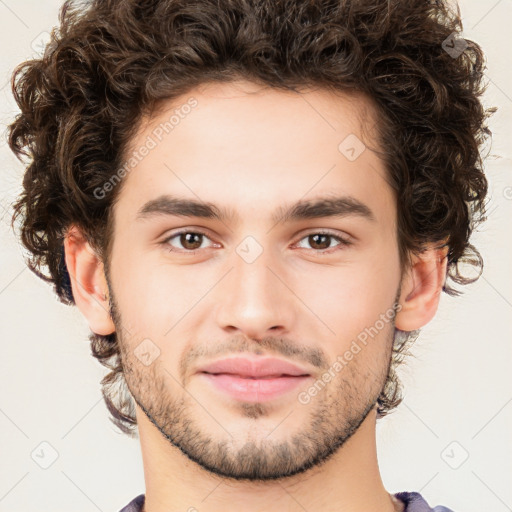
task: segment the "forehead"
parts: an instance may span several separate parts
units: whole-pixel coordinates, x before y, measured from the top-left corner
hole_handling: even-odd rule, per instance
[[[275,209],[284,202],[289,203],[310,196],[325,196],[325,193],[355,197],[363,202],[380,197],[381,208],[389,208],[392,192],[387,184],[384,164],[371,149],[379,146],[373,135],[378,118],[372,100],[359,93],[330,92],[323,89],[309,90],[300,93],[278,90],[241,81],[233,83],[205,84],[178,98],[161,101],[150,115],[142,120],[125,156],[126,161],[138,154],[136,164],[130,167],[116,208],[123,218],[133,220],[144,203],[165,193],[223,205],[237,217],[256,214],[261,219],[268,208],[268,219],[275,220]]]

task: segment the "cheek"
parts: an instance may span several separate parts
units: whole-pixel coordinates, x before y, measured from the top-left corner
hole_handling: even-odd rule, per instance
[[[156,339],[167,340],[186,323],[194,308],[201,305],[199,301],[218,280],[214,270],[210,268],[195,269],[191,266],[185,266],[175,265],[157,258],[143,257],[124,261],[122,285],[123,301],[122,305],[123,319],[126,325],[132,327],[133,331]]]
[[[343,266],[319,266],[313,271],[303,272],[300,279],[295,279],[295,283],[292,288],[311,310],[334,332],[337,339],[342,340],[349,340],[355,337],[366,328],[370,328],[381,318],[381,314],[387,314],[391,318],[391,308],[395,299],[399,281],[399,275],[398,264],[392,259],[385,259],[382,253],[376,257],[369,255]]]

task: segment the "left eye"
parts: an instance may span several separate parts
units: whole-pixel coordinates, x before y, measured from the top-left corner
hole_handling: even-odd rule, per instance
[[[299,241],[306,240],[314,247],[312,248],[321,251],[331,248],[329,243],[333,240],[337,240],[339,242],[337,246],[338,248],[344,246],[350,245],[350,243],[347,239],[328,233],[324,233],[320,232],[318,233],[312,233],[304,237]],[[317,247],[319,246],[323,246],[326,245],[329,247]]]

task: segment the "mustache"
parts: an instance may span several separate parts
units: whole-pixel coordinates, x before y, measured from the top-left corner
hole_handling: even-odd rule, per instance
[[[322,369],[329,366],[327,358],[323,351],[316,347],[307,346],[293,341],[283,337],[266,337],[256,340],[241,336],[243,337],[237,337],[221,342],[195,346],[185,352],[179,363],[180,375],[185,376],[189,368],[192,367],[197,360],[207,360],[209,361],[227,356],[245,354],[261,356],[284,357],[289,360],[301,365],[306,363],[316,368]]]

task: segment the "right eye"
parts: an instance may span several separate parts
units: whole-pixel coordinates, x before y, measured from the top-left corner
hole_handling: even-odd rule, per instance
[[[200,231],[182,230],[174,233],[161,242],[170,252],[180,252],[190,254],[195,254],[196,251],[202,248],[204,237],[209,239],[206,233]],[[182,244],[182,248],[177,247],[170,242],[176,238],[178,244]]]

